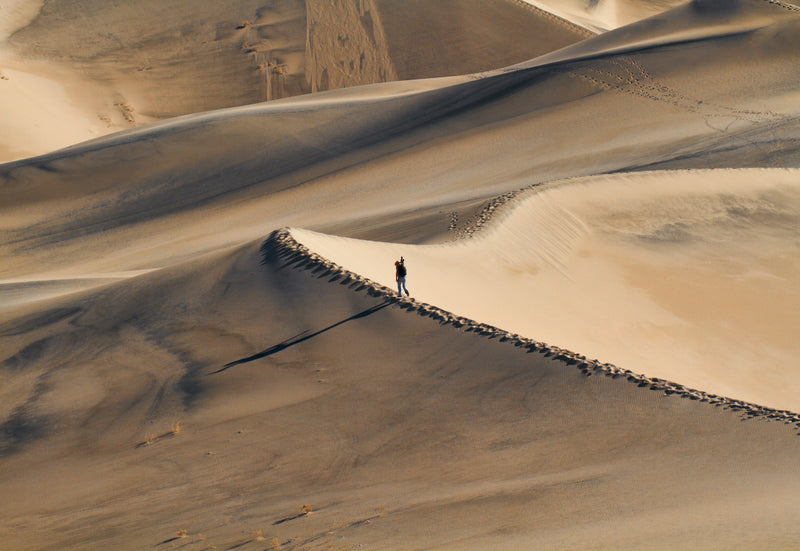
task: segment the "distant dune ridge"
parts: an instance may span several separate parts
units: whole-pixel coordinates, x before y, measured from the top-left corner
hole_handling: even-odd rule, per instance
[[[321,1],[285,0],[266,3],[257,0],[212,2],[139,0],[115,4],[99,0],[70,1],[50,0],[37,14],[35,1],[13,3],[0,28],[5,75],[9,79],[0,90],[4,104],[23,110],[29,125],[9,119],[3,123],[0,161],[38,154],[128,127],[185,114],[242,105],[323,90],[402,79],[470,73],[519,62],[586,37],[579,28],[567,26],[514,2],[470,0],[407,3],[372,0]]]
[[[14,1],[0,5],[0,160],[0,242],[0,549],[796,549],[800,544],[800,368],[796,335],[800,322],[800,5],[779,0],[562,2],[509,0],[205,2]],[[410,298],[395,297],[393,262],[406,257]]]

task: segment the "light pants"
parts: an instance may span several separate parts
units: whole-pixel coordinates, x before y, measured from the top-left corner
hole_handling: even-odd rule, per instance
[[[401,297],[403,294],[403,290],[405,290],[406,295],[410,295],[406,287],[406,278],[404,277],[399,277],[397,280],[398,289],[398,293]]]

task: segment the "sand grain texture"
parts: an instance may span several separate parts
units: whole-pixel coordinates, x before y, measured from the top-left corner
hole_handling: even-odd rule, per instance
[[[787,1],[693,2],[670,9],[663,2],[613,2],[618,24],[594,23],[593,32],[518,1],[156,2],[125,2],[7,2],[0,11],[2,124],[0,204],[0,549],[796,549],[800,544],[800,367],[795,333],[800,323],[800,94],[800,9]],[[408,259],[410,298],[395,297],[392,263],[400,254]]]
[[[435,2],[432,6],[358,0],[335,2],[292,0],[265,2],[258,0],[212,2],[139,0],[118,4],[97,0],[52,0],[43,5],[35,1],[13,2],[0,13],[0,57],[5,81],[0,81],[0,99],[5,107],[0,129],[0,160],[6,161],[43,153],[115,131],[181,115],[249,104],[323,90],[402,79],[461,74],[492,69],[528,59],[585,38],[587,34],[507,0],[487,4],[482,0]],[[442,36],[448,36],[447,48],[441,49]]]

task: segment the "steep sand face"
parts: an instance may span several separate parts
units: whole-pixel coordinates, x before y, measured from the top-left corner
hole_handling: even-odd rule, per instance
[[[395,69],[401,80],[472,73],[494,69],[539,56],[593,36],[593,34],[548,13],[533,9],[518,0],[442,0],[435,2],[416,0],[397,2],[393,0],[373,0],[385,30],[389,51]]]
[[[115,5],[93,0],[78,2],[50,2],[31,24],[16,32],[9,41],[12,52],[23,59],[45,59],[57,65],[66,65],[91,82],[102,84],[119,96],[119,103],[129,103],[135,111],[132,116],[163,118],[181,114],[250,103],[267,99],[270,86],[277,87],[275,69],[295,57],[293,70],[283,75],[287,95],[301,92],[306,23],[304,2],[297,0],[282,0],[265,7],[258,1],[200,3],[183,1],[166,4],[151,0]]]
[[[800,150],[797,93],[791,68],[797,61],[798,19],[762,2],[742,7],[759,14],[759,28],[743,34],[730,34],[735,14],[721,24],[683,9],[668,19],[622,33],[614,31],[593,39],[601,52],[594,55],[588,45],[579,47],[574,62],[563,52],[561,62],[545,55],[542,68],[535,65],[487,74],[479,79],[462,77],[415,81],[338,91],[175,119],[88,143],[63,152],[3,166],[3,266],[5,278],[75,266],[77,250],[82,272],[120,271],[164,265],[198,252],[257,238],[284,224],[365,236],[402,218],[413,233],[415,214],[457,212],[448,205],[472,203],[551,179],[654,166],[793,166]],[[699,34],[708,20],[710,39],[669,43],[680,20]],[[640,38],[661,40],[666,46],[610,56],[602,52],[625,49],[626,39],[638,44]],[[690,70],[670,61],[677,55]],[[665,34],[652,33],[654,24]],[[760,79],[749,78],[758,68]]]
[[[778,414],[646,383],[618,372],[587,369],[571,356],[545,352],[475,326],[459,329],[415,305],[366,294],[366,281],[299,258],[280,257],[266,236],[285,224],[336,235],[407,243],[339,247],[377,266],[382,253],[463,236],[485,221],[486,236],[440,248],[424,262],[410,263],[412,292],[423,283],[465,299],[457,287],[474,254],[495,258],[494,280],[473,285],[499,293],[484,314],[536,322],[533,332],[558,330],[588,346],[609,344],[608,328],[628,331],[628,351],[703,357],[704,350],[666,346],[660,332],[693,344],[707,336],[707,347],[733,362],[720,340],[747,355],[760,348],[748,389],[771,400],[795,385],[796,345],[796,171],[738,171],[599,176],[607,172],[678,166],[695,169],[800,166],[800,103],[796,85],[800,16],[786,3],[744,0],[734,4],[695,3],[512,67],[471,75],[347,88],[169,119],[0,167],[0,547],[15,549],[267,548],[470,549],[795,549],[798,545],[800,439],[796,414]],[[363,15],[381,23],[389,56],[397,52],[386,2],[341,3],[352,46],[318,64],[355,60],[369,40]],[[207,12],[225,22],[219,48],[284,24],[269,10],[229,20],[218,4]],[[104,22],[103,9],[153,22],[182,4],[148,4],[143,16],[126,6],[83,2],[81,14]],[[113,72],[128,51],[123,48],[100,64],[64,48],[69,67]],[[739,377],[722,361],[701,375],[718,389]],[[514,294],[509,281],[540,294],[529,315],[517,315],[527,299]],[[486,215],[514,198],[527,209],[495,219]],[[319,20],[319,41],[333,44],[339,35],[331,20]],[[49,1],[30,29],[68,5]],[[207,23],[204,1],[180,15]],[[167,34],[167,55],[180,57],[180,37]],[[444,277],[444,261],[468,263],[457,275]],[[365,60],[363,79],[379,67],[382,54]],[[584,311],[571,295],[606,303]],[[442,38],[432,33],[426,46],[435,58]],[[595,176],[555,187],[546,182],[578,176]],[[391,277],[391,257],[376,279]],[[124,98],[139,116],[138,95]],[[453,63],[472,64],[470,50]]]
[[[330,260],[391,288],[394,284],[393,262],[403,255],[411,271],[408,285],[416,299],[501,328],[573,350],[650,376],[781,409],[800,410],[800,376],[795,361],[800,352],[794,329],[800,324],[800,252],[797,241],[800,213],[800,172],[793,170],[742,170],[670,172],[591,178],[547,186],[523,196],[506,209],[512,210],[471,241],[434,246],[419,246],[351,240],[297,229],[292,232],[298,241]]]
[[[35,2],[14,4],[4,9],[0,23],[4,77],[0,91],[4,112],[0,160],[10,160],[42,153],[125,128],[180,115],[271,100],[316,91],[409,78],[461,74],[517,63],[582,39],[586,35],[541,12],[533,11],[507,0],[489,5],[473,0],[453,6],[439,5],[433,15],[426,7],[349,0],[338,2],[288,0],[266,3],[255,0],[215,2],[137,0],[118,5],[95,0],[72,2],[55,0],[41,7]],[[475,35],[468,29],[488,20],[493,24]],[[448,36],[448,48],[438,47],[442,36]]]
[[[162,2],[143,0],[119,4],[88,0],[80,2],[48,2],[30,23],[15,31],[9,39],[3,55],[11,69],[27,70],[64,88],[69,100],[53,106],[46,89],[19,90],[15,97],[19,104],[28,96],[60,113],[65,112],[85,120],[69,130],[73,133],[55,140],[67,122],[57,115],[46,119],[34,109],[23,111],[35,121],[42,120],[40,128],[27,128],[29,155],[52,151],[50,144],[56,141],[59,147],[125,128],[182,114],[250,103],[306,91],[303,63],[306,24],[304,3],[296,0],[278,2],[264,8],[261,2]],[[88,126],[90,131],[80,137],[80,131]],[[34,147],[36,140],[51,139]]]
[[[15,310],[0,327],[6,348],[16,352],[4,360],[2,456],[0,513],[4,545],[19,550],[52,547],[90,549],[195,546],[227,548],[242,544],[329,549],[344,546],[409,549],[427,545],[451,549],[576,547],[602,549],[636,548],[657,540],[663,549],[728,545],[790,549],[797,520],[799,439],[788,425],[757,419],[743,421],[741,414],[639,387],[622,378],[588,377],[564,362],[448,326],[349,289],[326,276],[290,268],[255,243],[69,299]]]
[[[386,34],[379,14],[373,1],[355,3],[347,2],[334,3],[317,0],[307,1],[308,25],[306,56],[306,71],[307,79],[313,92],[342,88],[349,86],[397,80],[397,73],[388,46]]]

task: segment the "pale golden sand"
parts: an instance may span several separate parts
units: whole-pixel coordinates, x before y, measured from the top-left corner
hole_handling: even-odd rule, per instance
[[[598,35],[517,1],[158,2],[5,2],[0,10],[0,155],[11,162],[0,165],[0,549],[796,549],[800,544],[800,457],[797,328],[800,324],[800,91],[800,8],[786,1],[695,2],[671,9],[654,2],[598,3],[636,21]],[[392,296],[394,258],[407,257],[413,301]]]

